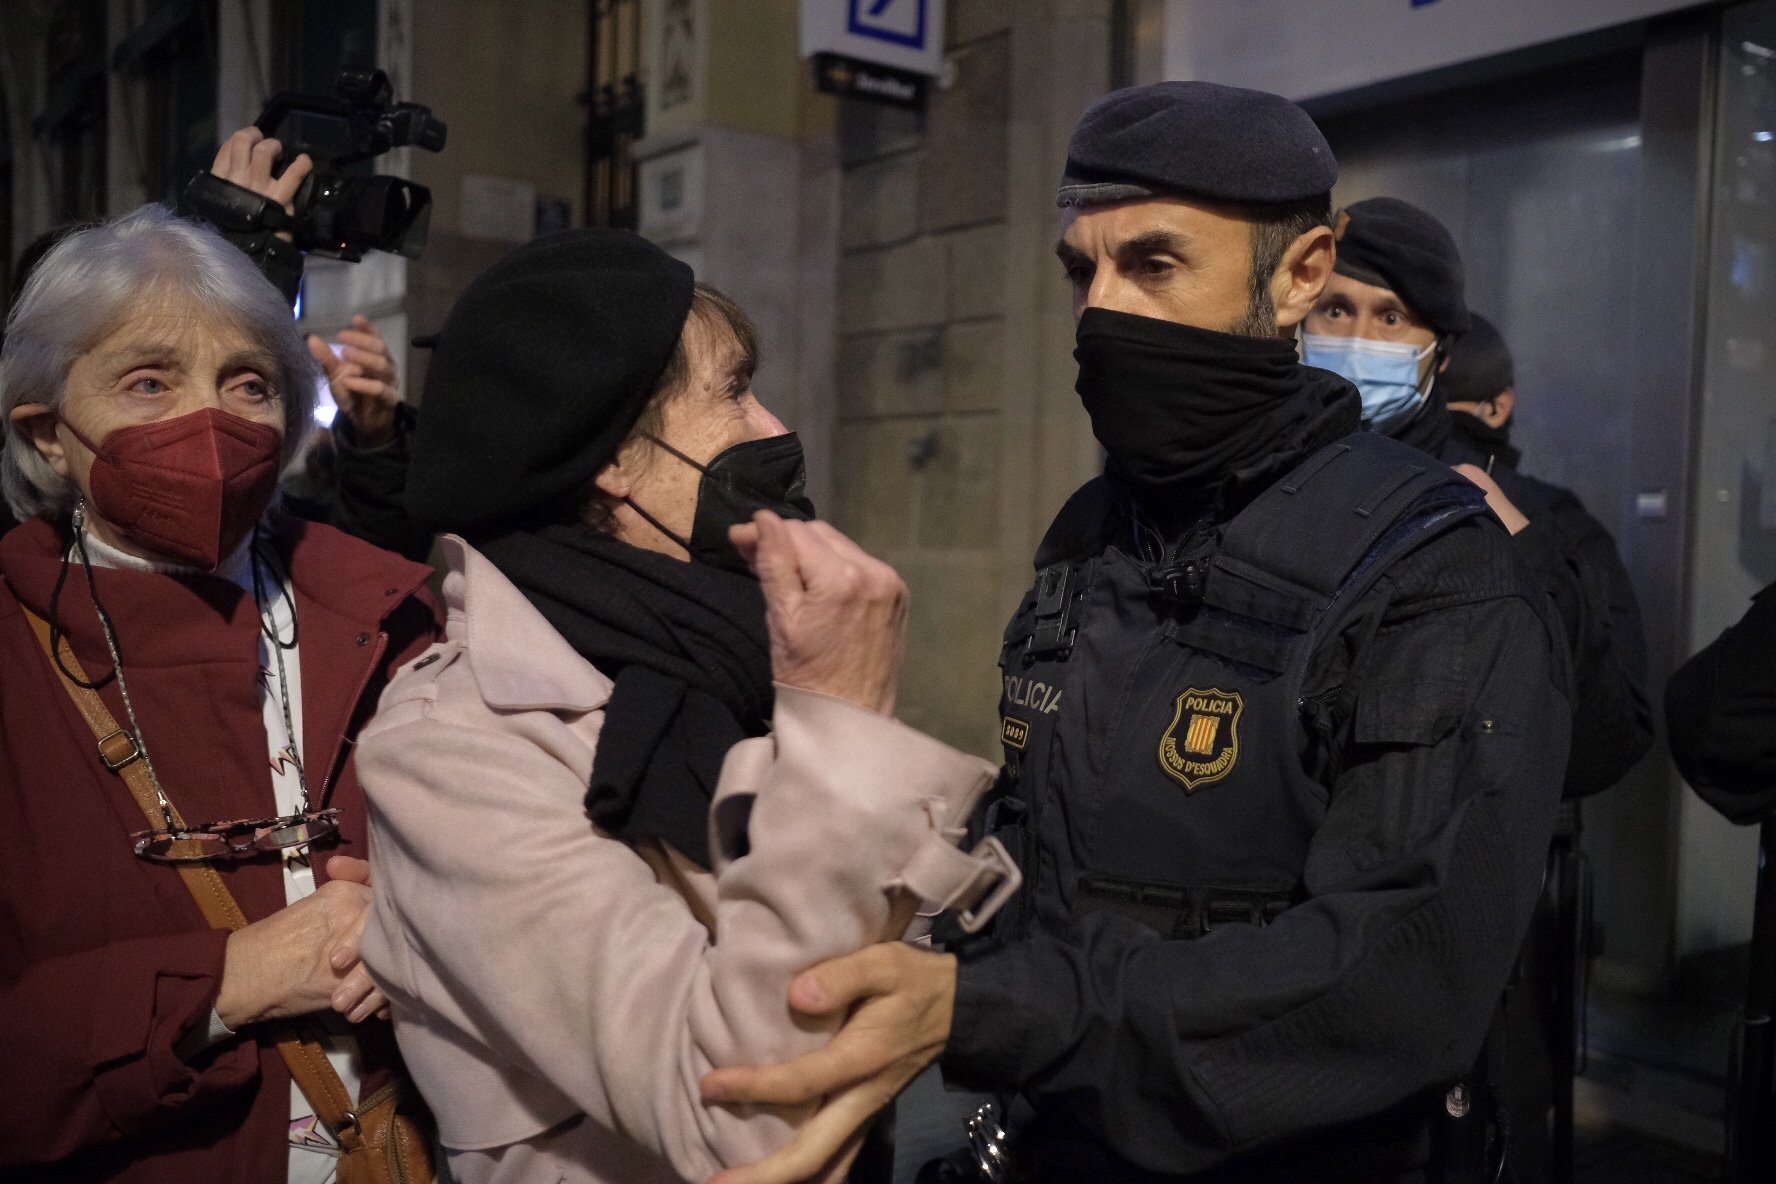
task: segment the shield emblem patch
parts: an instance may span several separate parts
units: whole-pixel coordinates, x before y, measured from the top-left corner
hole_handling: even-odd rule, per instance
[[[1223,779],[1235,768],[1239,754],[1238,726],[1243,710],[1243,699],[1239,692],[1190,688],[1178,695],[1173,720],[1161,738],[1158,756],[1162,769],[1181,783],[1188,793]]]

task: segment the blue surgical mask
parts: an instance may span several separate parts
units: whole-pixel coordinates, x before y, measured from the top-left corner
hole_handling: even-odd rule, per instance
[[[1352,336],[1303,334],[1303,363],[1331,371],[1354,383],[1361,396],[1363,421],[1373,430],[1385,432],[1412,416],[1429,392],[1430,382],[1420,389],[1419,366],[1436,348],[1435,341],[1421,350],[1408,343],[1392,343]]]

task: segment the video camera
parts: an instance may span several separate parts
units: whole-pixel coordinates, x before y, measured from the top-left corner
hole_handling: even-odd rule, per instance
[[[313,160],[313,169],[294,196],[292,216],[275,203],[205,172],[197,175],[187,189],[180,207],[209,220],[230,237],[264,240],[278,232],[290,232],[296,249],[357,263],[370,249],[417,257],[425,247],[431,208],[430,190],[398,177],[349,173],[346,167],[373,159],[395,148],[413,145],[436,153],[444,147],[448,128],[422,104],[395,102],[392,84],[381,69],[347,66],[339,72],[336,98],[281,91],[267,103],[254,125],[282,144],[282,169],[304,152]],[[240,242],[252,255],[258,243]]]
[[[395,102],[392,84],[381,69],[347,66],[339,74],[336,99],[291,92],[278,93],[268,103],[254,124],[268,137],[281,141],[285,163],[307,152],[315,167],[295,196],[293,231],[296,245],[303,250],[356,262],[370,249],[416,257],[423,251],[429,225],[431,198],[427,188],[392,176],[354,176],[340,170],[345,166],[372,159],[396,148],[411,145],[435,152],[443,149],[448,128],[420,104]]]

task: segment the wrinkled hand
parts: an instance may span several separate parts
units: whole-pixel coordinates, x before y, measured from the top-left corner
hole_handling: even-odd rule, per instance
[[[1508,497],[1494,479],[1480,467],[1472,464],[1461,464],[1453,467],[1457,472],[1484,491],[1488,505],[1512,535],[1516,535],[1529,525],[1529,521]]]
[[[359,950],[362,932],[369,915],[367,908],[356,926],[334,944],[328,955],[329,966],[345,977],[334,990],[330,1000],[332,1007],[350,1022],[357,1023],[373,1015],[386,1020],[390,1015],[387,999],[371,980],[367,968],[362,965]],[[353,857],[336,855],[329,858],[325,868],[331,880],[342,880],[371,887],[371,875],[369,862]]]
[[[900,943],[883,943],[822,964],[798,976],[790,986],[790,1004],[796,1012],[815,1017],[847,1016],[841,1028],[824,1048],[779,1066],[716,1069],[702,1079],[702,1096],[707,1103],[793,1105],[825,1100],[790,1143],[758,1164],[720,1172],[709,1184],[784,1184],[816,1178],[848,1160],[871,1118],[941,1053],[949,1037],[956,984],[956,958],[922,951]]]
[[[830,694],[884,715],[892,715],[903,653],[908,604],[908,588],[891,566],[873,557],[826,522],[787,521],[768,511],[759,511],[752,523],[732,527],[729,537],[758,574],[765,596],[775,679],[785,685]]]
[[[217,1014],[231,1028],[265,1020],[309,1014],[344,1002],[347,1018],[355,1022],[385,1009],[388,1004],[357,959],[357,946],[371,903],[370,874],[367,862],[337,855],[328,862],[331,879],[306,898],[229,935],[220,990],[215,1005]]]
[[[362,315],[355,315],[351,327],[337,334],[335,340],[344,350],[339,357],[319,335],[308,335],[307,344],[311,354],[322,368],[339,411],[350,424],[361,446],[378,447],[394,437],[396,409],[401,401],[395,364],[387,345],[372,322]]]
[[[282,155],[282,144],[274,139],[267,139],[257,127],[249,126],[235,132],[222,143],[210,169],[213,175],[273,200],[282,206],[287,214],[294,214],[294,199],[302,183],[312,171],[313,162],[306,153],[298,155],[280,176],[274,177],[272,172]],[[279,237],[289,241],[292,235],[281,231]]]

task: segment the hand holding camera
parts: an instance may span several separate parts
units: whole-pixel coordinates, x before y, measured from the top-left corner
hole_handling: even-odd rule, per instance
[[[256,126],[249,126],[235,132],[222,143],[210,171],[213,176],[268,199],[282,207],[288,217],[294,218],[294,200],[300,187],[313,170],[313,161],[306,153],[298,154],[279,174],[278,169],[283,157],[283,146],[278,140],[269,138]],[[286,241],[291,241],[291,233],[287,230],[278,233]]]
[[[275,236],[300,251],[356,262],[370,249],[417,257],[425,246],[431,213],[428,189],[395,176],[363,176],[346,170],[405,145],[438,152],[444,145],[448,128],[420,104],[395,102],[391,82],[382,70],[348,66],[340,72],[337,98],[284,92],[271,98],[252,128],[235,134],[218,153],[216,169],[195,176],[181,199],[182,210],[206,219],[256,258]],[[280,170],[279,158],[287,154],[290,162]]]

